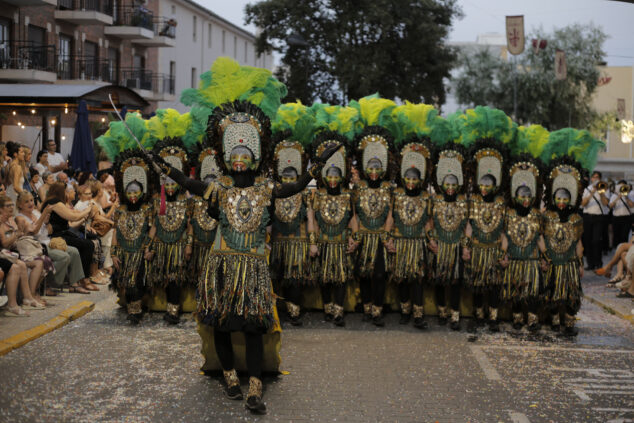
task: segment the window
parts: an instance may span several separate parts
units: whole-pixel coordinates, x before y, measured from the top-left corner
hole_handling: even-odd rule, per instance
[[[98,59],[99,55],[97,43],[86,41],[84,44],[84,52],[83,69],[84,78],[93,80],[98,78]]]
[[[234,58],[238,59],[237,58],[237,36],[234,36],[233,51]]]
[[[212,24],[210,23],[208,23],[208,48],[211,48],[212,46]]]
[[[169,74],[169,93],[174,95],[175,91],[175,79],[176,65],[175,61],[170,61]]]
[[[196,42],[197,36],[197,17],[195,16],[193,16],[193,28],[192,26],[193,34],[193,41]]]
[[[191,88],[196,88],[197,86],[197,71],[195,67],[194,66],[191,70]]]
[[[133,58],[133,68],[136,70],[143,70],[145,67],[145,60],[144,56],[138,55],[134,55]]]
[[[11,23],[9,19],[0,18],[0,67],[4,67],[6,63],[10,61],[10,28]]]
[[[171,7],[171,11],[172,15],[176,14],[176,9],[175,5],[172,5]]]
[[[66,80],[73,78],[72,71],[72,66],[71,49],[72,37],[64,34],[60,34],[59,37],[58,70],[58,78]]]
[[[222,53],[225,53],[226,51],[226,33],[224,29],[222,32]]]
[[[248,46],[247,41],[244,41],[244,63],[246,66],[247,62],[247,54]]]
[[[109,82],[118,83],[119,79],[118,77],[119,65],[119,49],[110,47],[108,50],[108,62],[107,66],[108,72],[104,79]]]

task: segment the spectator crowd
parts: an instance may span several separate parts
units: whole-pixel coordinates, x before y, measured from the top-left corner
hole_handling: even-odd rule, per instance
[[[55,301],[50,299],[65,290],[71,293],[86,294],[101,289],[96,285],[105,285],[109,283],[112,267],[110,247],[114,231],[112,217],[119,204],[109,163],[100,162],[100,169],[96,176],[91,173],[73,170],[58,151],[54,140],[49,140],[45,150],[39,151],[32,165],[32,152],[27,146],[11,141],[0,143],[0,304],[2,315],[10,317],[26,317],[36,310],[42,310]]]

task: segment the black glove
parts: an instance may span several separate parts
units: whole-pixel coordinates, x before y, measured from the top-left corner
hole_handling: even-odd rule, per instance
[[[151,162],[155,172],[159,174],[163,174],[168,175],[170,171],[171,167],[164,160],[160,155],[156,153],[151,151],[147,151],[147,156]]]
[[[315,163],[323,166],[331,156],[333,156],[335,152],[339,150],[341,148],[341,144],[339,143],[335,143],[333,144],[332,144],[323,151],[320,155],[320,156],[315,159]]]

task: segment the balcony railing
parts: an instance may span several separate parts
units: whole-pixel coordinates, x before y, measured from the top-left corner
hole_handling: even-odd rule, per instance
[[[7,42],[0,43],[0,68],[5,69],[27,69],[54,72],[56,71],[55,67],[56,49],[54,45],[42,45],[29,41],[16,40]]]
[[[72,80],[76,79],[83,80],[103,81],[105,82],[118,83],[118,78],[116,64],[110,60],[98,58],[90,56],[58,56],[57,73],[59,80]]]
[[[129,68],[127,69],[122,69],[122,84],[129,88],[150,91],[156,94],[169,94],[173,95],[175,92],[175,84],[174,77],[165,74],[152,72],[144,69]]]
[[[152,12],[141,6],[121,6],[117,8],[114,25],[139,27],[154,31],[154,16]]]
[[[110,16],[113,16],[114,9],[113,4],[113,0],[58,0],[58,9],[63,10],[92,11],[103,13]]]

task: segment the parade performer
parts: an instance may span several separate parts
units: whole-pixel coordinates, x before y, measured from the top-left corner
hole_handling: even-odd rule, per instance
[[[549,266],[545,277],[548,303],[550,307],[552,329],[556,331],[560,329],[560,315],[564,313],[564,335],[575,336],[578,332],[575,326],[575,316],[580,307],[582,292],[581,279],[583,275],[583,249],[581,241],[583,222],[579,212],[581,198],[583,177],[594,168],[599,150],[604,147],[603,143],[595,139],[585,130],[581,131],[570,128],[566,128],[550,133],[549,141],[544,148],[542,158],[547,164],[545,201],[548,209],[543,213],[543,227],[546,250],[544,257]]]
[[[114,163],[115,186],[122,205],[114,213],[115,231],[111,247],[114,269],[111,287],[124,293],[129,321],[133,324],[138,324],[143,314],[142,299],[147,289],[146,278],[148,248],[150,244],[149,232],[152,221],[152,209],[150,205],[152,190],[152,171],[144,153],[137,148],[134,140],[122,122],[112,122],[106,134],[97,140],[99,144]],[[126,120],[127,124],[140,140],[146,132],[145,122],[133,113],[128,113]]]
[[[188,264],[188,272],[191,279],[197,281],[198,275],[202,274],[217,233],[218,221],[209,215],[208,211],[208,201],[201,196],[197,195],[192,195],[188,202],[188,207],[190,219],[189,224],[188,231],[193,234],[193,241],[191,257]],[[222,175],[220,168],[217,161],[217,153],[211,144],[206,139],[196,144],[196,148],[193,154],[194,160],[196,179],[205,183],[210,184]]]
[[[460,292],[464,275],[464,260],[469,260],[469,239],[465,233],[468,221],[468,209],[467,198],[463,192],[466,183],[464,168],[466,164],[465,151],[462,145],[457,142],[459,135],[456,125],[452,125],[447,120],[437,117],[434,121],[433,131],[437,134],[431,138],[435,145],[434,163],[436,163],[432,180],[435,193],[432,199],[432,223],[427,232],[429,249],[433,253],[430,258],[431,281],[435,286],[436,301],[440,324],[446,324],[449,317],[451,330],[460,330]],[[447,308],[446,290],[449,290],[449,308]]]
[[[386,287],[388,250],[393,253],[394,247],[390,234],[392,227],[391,193],[392,187],[390,171],[391,153],[393,146],[393,136],[387,128],[391,126],[391,112],[396,106],[394,102],[374,95],[350,103],[350,107],[356,108],[359,112],[360,122],[363,126],[363,131],[355,138],[356,160],[359,171],[359,180],[354,183],[353,199],[359,227],[358,231],[360,245],[357,252],[355,271],[359,281],[365,321],[372,321],[375,326],[385,326],[382,313]]]
[[[153,208],[154,222],[150,235],[152,240],[150,248],[153,254],[152,263],[148,270],[148,277],[152,287],[165,289],[167,304],[166,312],[163,318],[170,324],[177,324],[180,320],[181,288],[187,285],[192,285],[196,284],[196,278],[187,274],[187,263],[192,256],[193,238],[192,229],[188,226],[190,218],[189,214],[188,201],[185,191],[176,181],[168,176],[160,176],[161,193],[153,199]],[[160,157],[163,161],[184,174],[189,174],[189,163],[187,151],[181,139],[177,138],[165,138],[154,145],[153,152],[156,157]]]
[[[470,236],[470,258],[466,264],[465,285],[473,292],[475,317],[468,328],[471,333],[485,320],[484,303],[488,305],[488,317],[489,329],[493,332],[499,331],[499,323],[497,318],[502,278],[502,264],[505,260],[507,245],[503,233],[506,204],[504,197],[507,178],[504,178],[508,151],[505,145],[514,139],[516,131],[515,123],[500,110],[480,106],[466,110],[459,120],[463,146],[470,146],[469,155],[472,159],[474,171],[469,199],[469,224],[466,231]]]
[[[394,141],[400,157],[399,175],[397,179],[398,187],[393,192],[393,223],[392,235],[395,253],[390,255],[390,280],[398,285],[401,315],[400,324],[407,324],[413,315],[415,328],[424,329],[428,327],[428,323],[424,321],[423,292],[423,285],[427,275],[427,255],[426,228],[429,221],[431,206],[431,196],[426,190],[428,184],[431,167],[431,151],[430,136],[433,122],[438,113],[433,106],[424,104],[406,104],[395,108],[392,113],[393,119],[400,128],[399,134]]]
[[[250,376],[246,407],[257,414],[267,412],[262,397],[261,373],[263,354],[262,336],[273,323],[275,306],[265,248],[265,232],[270,219],[270,208],[276,199],[289,197],[303,190],[313,176],[319,174],[324,163],[339,146],[334,146],[315,159],[315,165],[301,176],[295,184],[281,184],[258,174],[268,172],[269,156],[270,118],[274,116],[287,89],[266,70],[243,66],[228,58],[218,58],[208,73],[202,74],[200,88],[183,91],[182,101],[212,110],[208,124],[208,135],[222,156],[223,177],[210,183],[188,179],[180,170],[164,162],[158,154],[153,157],[164,173],[192,194],[201,196],[208,201],[209,215],[220,223],[204,272],[200,277],[198,292],[199,302],[197,313],[200,323],[213,326],[214,343],[227,385],[226,392],[230,399],[243,399],[235,367],[231,332],[240,331],[245,336],[247,369]]]
[[[336,153],[330,157],[317,177],[317,189],[314,193],[313,199],[308,209],[308,220],[310,251],[311,257],[318,257],[318,273],[315,277],[321,287],[323,304],[326,321],[333,321],[336,326],[344,326],[344,304],[346,293],[346,285],[352,276],[352,259],[350,255],[358,245],[358,228],[355,218],[352,192],[346,187],[350,172],[348,144],[355,134],[358,112],[353,108],[318,104],[312,106],[319,127],[330,129],[319,132],[313,143],[313,157],[319,157],[334,146],[340,146]]]
[[[297,326],[301,325],[300,314],[300,303],[302,288],[313,284],[313,279],[310,270],[309,250],[306,207],[311,197],[310,191],[308,189],[289,197],[276,199],[274,203],[273,224],[270,261],[273,279],[279,282],[280,287],[283,291],[291,324]],[[308,153],[306,149],[311,143],[315,128],[315,118],[309,108],[298,102],[281,105],[272,124],[274,151],[274,174],[279,183],[295,183],[305,170],[308,160]]]
[[[542,268],[540,264],[540,252],[545,252],[545,246],[542,234],[540,204],[542,196],[542,185],[543,165],[538,158],[548,140],[549,132],[539,125],[518,128],[517,142],[512,144],[512,156],[506,176],[510,178],[509,186],[509,199],[504,224],[504,231],[508,244],[508,264],[503,271],[501,300],[511,305],[513,329],[520,330],[524,323],[524,313],[526,308],[528,329],[532,332],[539,330],[538,311],[544,291]]]

